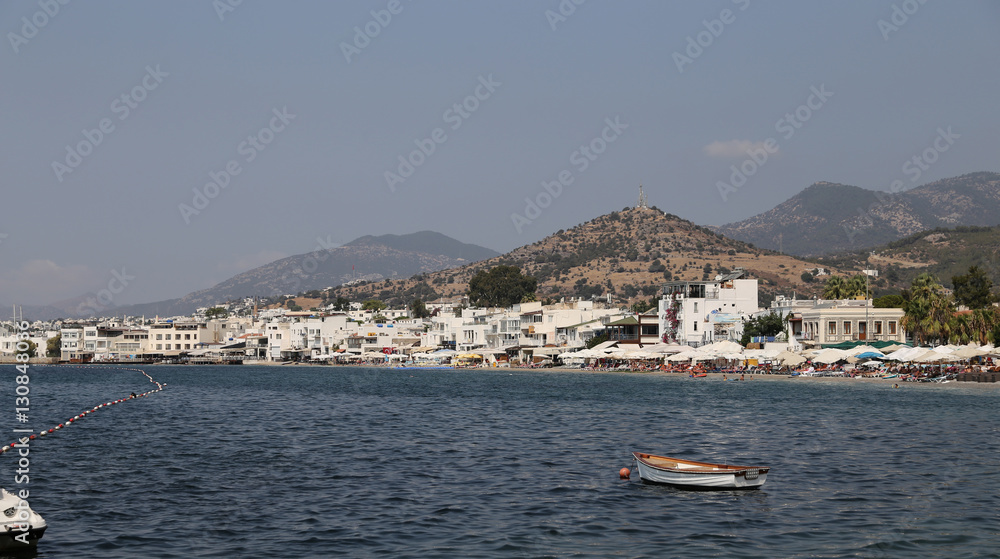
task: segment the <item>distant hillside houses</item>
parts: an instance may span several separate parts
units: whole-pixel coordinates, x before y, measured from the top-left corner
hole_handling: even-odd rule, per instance
[[[665,284],[656,311],[638,314],[598,301],[576,299],[550,304],[527,302],[507,308],[465,308],[463,299],[430,301],[426,305],[432,316],[424,319],[410,318],[406,309],[363,310],[355,303],[347,312],[266,309],[252,315],[213,318],[177,317],[170,319],[108,319],[74,322],[33,323],[30,335],[44,357],[48,340],[61,335],[61,350],[52,359],[71,363],[103,362],[246,363],[324,361],[339,363],[406,361],[443,351],[455,354],[478,354],[487,362],[539,360],[581,347],[596,336],[604,336],[621,346],[670,342],[698,346],[724,340],[740,341],[746,320],[773,311],[788,317],[789,334],[804,343],[825,344],[847,341],[905,341],[901,309],[874,309],[869,301],[832,301],[777,298],[768,310],[758,307],[758,281],[739,269],[709,281],[678,281]],[[13,359],[18,338],[10,323],[0,323],[0,360]]]

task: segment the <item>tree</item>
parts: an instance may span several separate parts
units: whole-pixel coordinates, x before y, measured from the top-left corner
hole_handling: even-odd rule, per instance
[[[807,270],[802,273],[800,277],[801,281],[805,283],[811,283],[815,281],[815,277],[813,273]]]
[[[411,314],[414,318],[421,319],[426,318],[430,316],[430,311],[426,307],[425,303],[419,298],[413,300],[409,306]]]
[[[742,337],[740,343],[745,346],[749,343],[752,337],[765,336],[769,337],[774,336],[785,331],[786,327],[786,317],[777,312],[772,311],[767,314],[752,318],[745,322],[744,327],[744,332]]]
[[[930,340],[948,340],[951,328],[954,324],[951,298],[946,296],[943,287],[939,284],[934,276],[928,273],[923,273],[914,278],[909,290],[903,291],[903,296],[906,301],[904,305],[904,315],[902,321],[903,328],[911,332],[919,344],[923,344]]]
[[[522,274],[519,266],[499,265],[487,271],[481,269],[470,280],[467,294],[472,305],[488,307],[508,307],[523,301],[527,295],[534,294],[537,287],[537,280],[533,277]]]
[[[993,284],[986,272],[978,266],[971,266],[967,274],[959,276],[952,276],[955,302],[970,309],[982,309],[991,305],[996,299],[992,292]]]
[[[861,297],[867,300],[868,296],[868,277],[863,274],[858,274],[848,279],[846,284],[845,293],[845,298],[852,298]]]
[[[47,340],[46,355],[48,357],[60,357],[61,353],[61,334]]]
[[[902,295],[898,294],[891,294],[873,299],[873,308],[904,308],[905,301]]]
[[[376,299],[367,299],[362,304],[362,310],[367,310],[380,311],[388,307],[382,300]]]
[[[23,353],[27,354],[29,358],[33,358],[37,356],[37,344],[30,340],[22,340],[27,344],[28,348],[26,351],[19,351],[16,353]]]
[[[606,332],[588,339],[585,345],[588,350],[604,342],[608,341],[608,336]]]
[[[333,305],[333,311],[346,311],[350,310],[350,301],[342,296],[338,296]]]
[[[227,314],[227,310],[222,307],[211,307],[205,311],[205,315],[207,319],[211,319],[217,317],[223,318]]]
[[[835,276],[831,275],[825,282],[822,298],[830,300],[837,300],[846,298],[847,288],[846,280],[840,276]]]
[[[631,305],[631,309],[634,313],[639,314],[645,313],[651,309],[657,308],[657,303],[655,298],[649,301],[645,301],[641,300]]]

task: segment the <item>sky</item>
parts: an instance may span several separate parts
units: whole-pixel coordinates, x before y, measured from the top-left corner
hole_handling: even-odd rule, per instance
[[[1000,2],[871,0],[834,2],[723,0],[680,2],[623,0],[468,1],[392,0],[349,2],[236,0],[148,1],[6,0],[0,4],[0,169],[0,304],[46,304],[104,289],[114,306],[179,297],[278,258],[342,244],[362,235],[434,231],[504,252],[636,202],[641,183],[651,205],[702,225],[718,225],[760,214],[820,180],[888,191],[896,180],[909,187],[971,172],[998,171],[1000,63]]]

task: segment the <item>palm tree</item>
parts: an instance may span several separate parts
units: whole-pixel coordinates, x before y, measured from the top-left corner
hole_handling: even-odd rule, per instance
[[[823,292],[823,299],[835,300],[847,298],[847,282],[842,276],[831,276],[826,280]]]
[[[932,275],[923,272],[913,280],[910,290],[903,292],[906,299],[904,306],[905,313],[902,321],[903,327],[912,332],[919,343],[923,343],[928,340],[948,340],[954,326],[961,328],[954,323],[951,297],[945,296],[943,288]]]
[[[868,297],[868,283],[867,276],[860,274],[851,277],[846,283],[845,292],[845,297],[849,298],[861,296],[866,300]]]

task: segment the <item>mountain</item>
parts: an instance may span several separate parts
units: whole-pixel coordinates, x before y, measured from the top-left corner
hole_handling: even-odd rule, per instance
[[[723,235],[762,247],[800,256],[812,256],[875,247],[922,231],[943,227],[970,226],[991,226],[1000,224],[1000,173],[980,172],[937,181],[906,191],[889,192],[868,190],[860,187],[824,182],[817,182],[771,210],[742,221],[712,228]]]
[[[420,274],[412,278],[344,285],[334,290],[332,297],[342,296],[354,301],[376,297],[394,305],[406,305],[417,297],[426,300],[464,295],[470,279],[476,272],[501,264],[516,265],[524,272],[537,278],[539,285],[536,293],[539,300],[578,297],[610,296],[619,301],[646,299],[658,295],[664,282],[670,280],[704,280],[741,266],[760,279],[761,299],[763,305],[777,293],[794,291],[803,296],[814,294],[820,287],[820,283],[803,281],[803,273],[817,265],[794,257],[755,247],[744,242],[727,238],[706,228],[654,208],[626,208],[599,217],[503,255],[457,268]]]
[[[476,245],[463,243],[439,233],[427,231],[405,235],[364,236],[346,244],[281,259],[237,275],[210,288],[191,293],[181,298],[145,304],[130,305],[108,309],[102,314],[168,316],[189,314],[198,308],[256,295],[263,296],[291,294],[334,286],[354,281],[373,281],[385,278],[407,278],[415,274],[462,266],[473,261],[497,256],[499,252]],[[79,304],[85,297],[56,306],[30,308],[32,317],[42,319],[89,316],[91,312],[81,315],[80,310],[87,306]]]
[[[818,258],[816,262],[834,267],[852,269],[864,267],[880,270],[879,279],[875,282],[876,294],[897,293],[910,285],[914,277],[925,272],[933,274],[945,287],[951,287],[951,277],[966,274],[970,266],[979,266],[990,276],[995,286],[1000,286],[1000,227],[958,227],[949,229],[940,228],[915,234],[879,247],[833,254]]]
[[[496,251],[476,245],[463,243],[445,235],[431,231],[422,231],[406,235],[398,235],[364,236],[344,245],[350,247],[373,246],[381,245],[404,252],[411,252],[446,256],[458,260],[463,260],[470,262],[488,259],[500,255]]]

